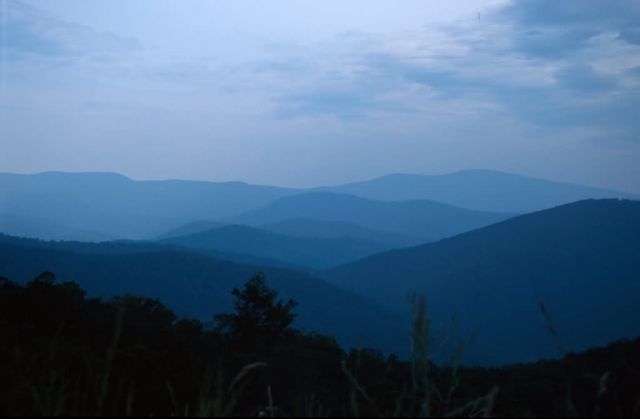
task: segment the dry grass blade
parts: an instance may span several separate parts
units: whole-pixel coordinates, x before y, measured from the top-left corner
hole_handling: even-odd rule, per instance
[[[131,383],[127,394],[126,403],[126,416],[129,417],[133,416],[133,408],[134,392],[134,388],[133,383]]]
[[[230,416],[235,408],[240,393],[248,375],[257,369],[266,367],[268,365],[263,362],[256,362],[243,367],[233,380],[229,386],[225,386],[223,377],[220,369],[214,377],[211,369],[207,369],[203,377],[201,386],[200,395],[196,408],[195,416],[202,417],[225,417]],[[188,413],[188,405],[184,410]]]
[[[498,387],[494,387],[486,397],[485,396],[486,402],[483,411],[483,417],[491,417],[495,403],[499,390],[499,388]]]
[[[269,386],[268,384],[267,389],[268,401],[268,405],[269,413],[270,417],[274,417],[274,409],[272,393],[270,384]]]
[[[487,395],[471,401],[456,409],[448,412],[443,416],[448,417],[459,417],[463,416],[470,417],[490,417],[494,406],[497,395],[499,391],[498,387],[493,387]]]
[[[249,364],[242,368],[240,372],[236,376],[230,385],[229,390],[232,391],[236,386],[238,384],[250,373],[254,370],[258,368],[262,368],[267,367],[267,364],[263,362],[257,362],[255,363]]]
[[[360,384],[347,367],[345,360],[342,360],[341,365],[342,369],[351,385],[354,390],[364,399],[371,408],[376,409],[375,405],[364,388]],[[354,411],[355,416],[359,416],[359,409],[357,409],[357,401],[353,394],[352,397],[352,409]]]
[[[169,381],[165,381],[165,384],[168,392],[170,396],[170,398],[174,411],[174,415],[177,416],[179,415],[179,409],[178,405],[173,388]]]
[[[566,356],[567,352],[560,335],[556,327],[555,326],[550,313],[546,305],[543,301],[539,301],[538,305],[541,312],[544,318],[545,322],[545,326],[547,330],[551,335],[554,339],[556,347],[562,356]]]
[[[120,307],[117,314],[115,326],[115,329],[111,346],[108,348],[104,372],[103,372],[97,404],[96,415],[98,416],[102,415],[103,406],[106,399],[108,390],[111,368],[113,360],[114,359],[119,342],[122,330],[124,315],[124,307]]]
[[[595,409],[595,413],[596,417],[600,416],[601,410],[601,404],[603,396],[607,393],[610,376],[610,372],[606,372],[600,377],[599,382],[597,396],[596,395],[597,403]]]

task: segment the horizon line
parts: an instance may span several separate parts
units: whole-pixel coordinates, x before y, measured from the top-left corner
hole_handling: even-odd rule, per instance
[[[297,190],[314,190],[338,187],[348,185],[364,183],[395,176],[406,176],[430,178],[451,176],[470,172],[489,173],[522,178],[571,186],[604,190],[612,192],[618,192],[631,195],[640,195],[636,192],[622,190],[618,188],[596,186],[541,177],[492,169],[474,168],[470,168],[435,174],[427,174],[403,172],[393,172],[357,180],[345,181],[333,184],[325,184],[318,186],[308,186],[298,187],[259,183],[254,183],[250,181],[238,180],[220,180],[185,178],[135,178],[123,173],[115,171],[78,171],[56,170],[46,170],[35,172],[9,172],[1,171],[0,175],[37,176],[50,174],[73,175],[109,175],[122,178],[135,182],[196,182],[220,184],[241,184],[249,186],[258,186]]]

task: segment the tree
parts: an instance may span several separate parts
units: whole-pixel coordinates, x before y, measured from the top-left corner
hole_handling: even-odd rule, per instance
[[[291,326],[295,318],[293,310],[297,303],[291,299],[285,302],[277,299],[277,292],[269,288],[266,283],[264,274],[260,273],[247,280],[242,291],[236,288],[232,292],[234,299],[234,313],[217,315],[215,319],[217,323],[217,331],[239,346],[243,351],[251,353],[267,353],[279,342],[286,338],[294,335],[294,331]]]

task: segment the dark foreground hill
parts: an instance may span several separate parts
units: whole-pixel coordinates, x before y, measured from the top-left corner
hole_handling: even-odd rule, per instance
[[[369,349],[343,351],[331,337],[303,332],[291,326],[291,304],[272,293],[260,278],[252,278],[234,294],[234,309],[217,318],[213,328],[191,319],[180,319],[156,300],[123,296],[107,301],[88,299],[76,284],[55,282],[51,274],[43,274],[23,286],[0,277],[0,372],[0,416],[199,416],[206,417],[247,416],[340,417],[414,417],[419,416],[496,417],[636,417],[639,412],[640,364],[640,340],[623,341],[558,360],[488,369],[432,364],[423,353],[406,361]],[[418,343],[429,333],[418,333]]]
[[[361,293],[399,312],[404,308],[406,292],[413,290],[426,294],[430,309],[438,321],[456,314],[463,331],[477,335],[468,359],[474,362],[494,364],[527,361],[558,355],[557,346],[573,351],[607,343],[617,339],[640,335],[640,202],[619,200],[588,200],[522,216],[438,242],[416,247],[385,252],[326,272],[326,278],[335,284]],[[560,340],[552,338],[540,305],[543,301]]]
[[[296,237],[284,235],[265,230],[247,226],[237,225],[232,225],[163,240],[161,242],[198,250],[210,250],[250,255],[255,257],[274,260],[286,265],[302,267],[310,269],[322,269],[353,261],[360,258],[391,249],[391,246],[363,239],[346,237],[334,238]]]
[[[110,244],[57,243],[4,237],[0,242],[0,275],[23,282],[44,271],[54,271],[62,281],[76,281],[92,296],[107,297],[128,294],[157,298],[181,316],[208,321],[216,314],[231,308],[230,290],[242,284],[246,279],[260,271],[267,275],[269,284],[283,296],[301,302],[297,326],[310,330],[334,335],[344,346],[359,346],[363,344],[389,351],[405,351],[407,347],[407,324],[383,309],[377,304],[304,273],[291,270],[230,262],[207,255],[147,244],[114,243]]]
[[[384,176],[367,181],[322,188],[321,190],[355,195],[374,200],[399,201],[404,200],[431,200],[465,208],[487,211],[521,213],[525,213],[544,209],[581,200],[596,198],[617,198],[640,199],[640,196],[628,194],[623,192],[552,181],[488,170],[466,170],[449,174],[428,176],[423,175],[397,174]]]
[[[392,232],[412,237],[419,237],[425,242],[454,235],[509,218],[510,214],[496,213],[468,210],[430,201],[422,200],[395,202],[384,202],[365,199],[350,195],[322,192],[314,192],[283,197],[261,208],[232,219],[235,223],[257,225],[279,222],[290,219],[303,218],[351,223],[371,229]]]

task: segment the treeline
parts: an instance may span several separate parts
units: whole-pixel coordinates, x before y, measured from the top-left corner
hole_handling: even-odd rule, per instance
[[[214,316],[208,325],[196,320],[179,319],[159,301],[128,295],[107,301],[90,298],[75,283],[56,283],[52,273],[45,273],[23,286],[2,277],[0,282],[0,416],[34,415],[239,416],[425,416],[432,415],[637,416],[640,412],[640,340],[619,343],[577,355],[569,354],[561,360],[491,369],[460,367],[455,360],[447,366],[430,363],[431,334],[423,300],[414,300],[413,355],[408,361],[370,349],[344,350],[331,337],[306,333],[292,327],[296,302],[280,300],[261,275],[249,279],[242,289],[234,290],[234,311]]]

